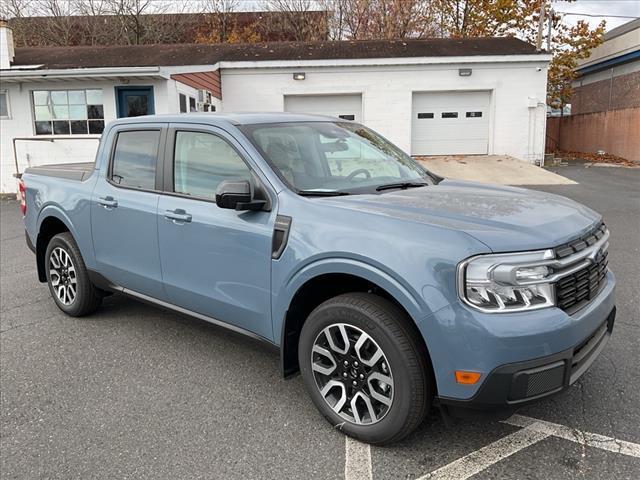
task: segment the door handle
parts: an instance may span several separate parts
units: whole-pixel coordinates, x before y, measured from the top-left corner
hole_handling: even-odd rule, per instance
[[[113,197],[109,196],[105,196],[107,197],[101,197],[98,199],[98,203],[106,209],[110,209],[118,207],[118,203]]]
[[[175,210],[167,210],[164,215],[167,219],[171,220],[175,223],[189,223],[192,219],[192,215],[187,213],[182,209],[177,209]]]

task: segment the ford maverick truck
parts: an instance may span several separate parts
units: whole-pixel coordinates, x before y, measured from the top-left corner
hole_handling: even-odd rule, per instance
[[[300,372],[312,401],[329,422],[362,441],[381,445],[399,440],[418,426],[433,405],[455,416],[507,415],[518,407],[568,389],[589,368],[609,341],[615,319],[614,276],[607,268],[609,233],[599,213],[560,196],[523,189],[444,179],[434,175],[380,135],[355,122],[326,117],[281,113],[277,114],[196,114],[126,118],[107,125],[94,162],[29,168],[22,175],[20,186],[27,243],[35,253],[39,281],[48,283],[54,303],[69,316],[85,316],[98,309],[104,296],[116,292],[255,337],[278,347],[284,377]]]

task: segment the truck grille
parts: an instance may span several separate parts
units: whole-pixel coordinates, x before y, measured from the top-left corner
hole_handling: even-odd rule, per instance
[[[602,222],[586,234],[566,244],[564,244],[554,248],[556,258],[564,258],[581,251],[592,245],[604,236],[607,229],[604,223]]]
[[[574,273],[568,275],[557,281],[555,285],[556,297],[556,305],[563,310],[575,310],[595,297],[603,286],[606,275],[608,262],[608,253],[606,249],[598,253],[593,263]],[[593,230],[587,234],[565,245],[555,248],[556,258],[563,258],[579,252],[592,245],[605,235],[606,227],[602,223]]]

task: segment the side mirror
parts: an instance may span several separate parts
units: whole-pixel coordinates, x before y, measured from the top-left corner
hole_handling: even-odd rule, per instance
[[[248,180],[225,180],[220,183],[216,192],[216,203],[220,208],[233,209],[241,211],[252,210],[262,210],[267,203],[263,200],[254,199],[251,184]]]

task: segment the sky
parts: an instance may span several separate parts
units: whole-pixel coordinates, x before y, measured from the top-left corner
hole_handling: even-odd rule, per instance
[[[587,14],[596,16],[565,15],[564,19],[567,23],[574,24],[581,19],[587,21],[593,27],[597,26],[602,19],[607,21],[606,31],[633,20],[633,18],[620,18],[612,17],[611,15],[627,16],[632,17],[640,17],[640,0],[578,0],[574,2],[558,1],[553,2],[553,9],[559,12],[566,12],[578,14]]]

